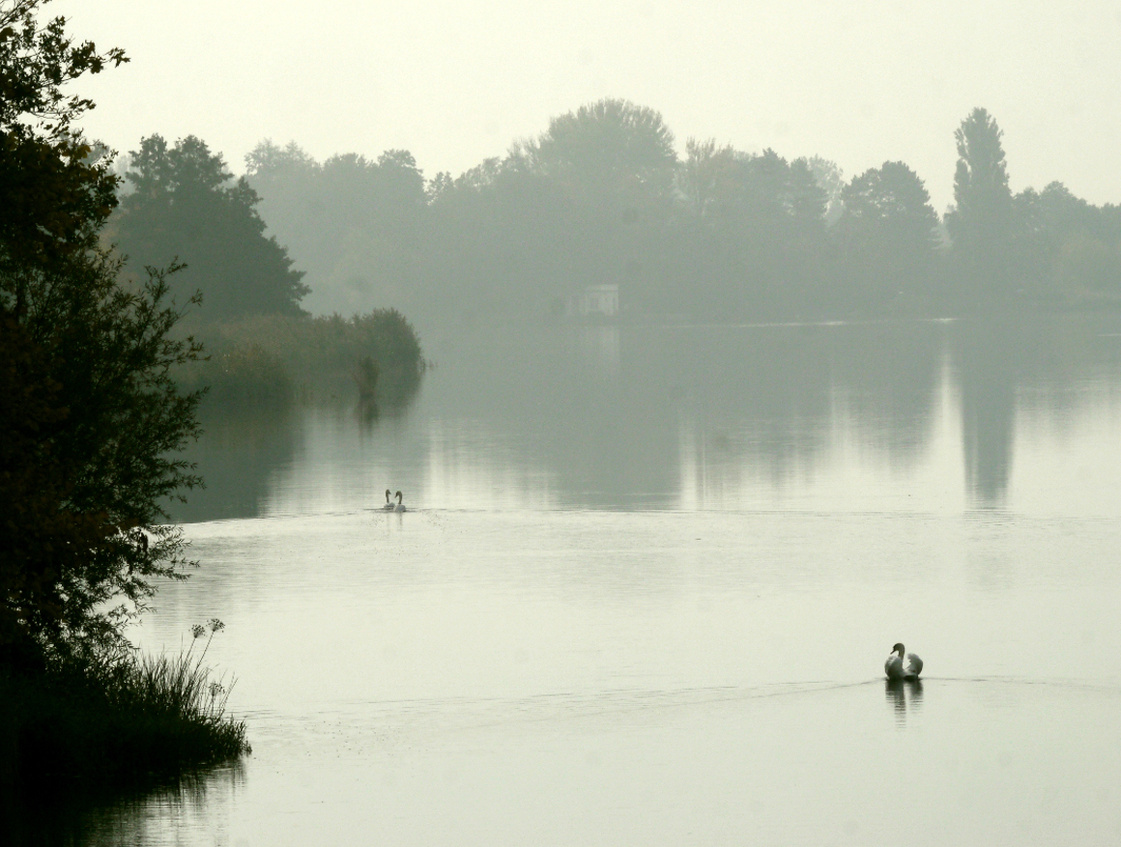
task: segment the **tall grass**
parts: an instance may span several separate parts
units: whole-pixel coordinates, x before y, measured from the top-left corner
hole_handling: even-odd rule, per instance
[[[214,634],[222,629],[221,621],[213,620],[206,627],[194,626],[192,643],[178,655],[140,655],[130,650],[70,661],[33,677],[0,676],[0,752],[0,790],[8,785],[42,791],[48,785],[52,791],[129,789],[173,779],[194,769],[233,759],[250,751],[244,723],[226,714],[226,705],[233,683],[216,677],[204,661]]]
[[[190,365],[187,374],[191,389],[205,385],[210,399],[221,403],[235,400],[257,406],[274,407],[288,402],[293,398],[296,387],[289,368],[276,353],[270,352],[253,342],[237,343],[223,341],[213,344],[215,351],[207,361]]]
[[[201,764],[236,756],[248,750],[245,724],[226,715],[226,704],[234,683],[225,684],[224,678],[212,678],[212,669],[203,664],[214,634],[225,627],[220,620],[212,619],[207,626],[195,625],[192,629],[193,639],[186,650],[176,655],[132,654],[108,665],[103,672],[96,672],[91,681],[114,709],[147,721],[152,731],[152,742],[162,735],[165,746],[174,738],[180,751]],[[206,641],[196,654],[195,646],[207,632]]]

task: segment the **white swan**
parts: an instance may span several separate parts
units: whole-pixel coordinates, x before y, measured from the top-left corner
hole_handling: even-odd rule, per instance
[[[403,505],[402,500],[402,491],[397,491],[395,496],[398,502],[393,508],[394,511],[399,513],[402,512],[406,512],[407,508]]]
[[[896,643],[884,664],[885,673],[889,679],[914,679],[918,677],[923,667],[923,661],[919,656],[913,653],[905,653],[905,646],[901,643]]]
[[[390,511],[394,510],[395,506],[391,501],[391,493],[389,489],[386,489],[385,493],[386,503],[380,508],[386,511]]]

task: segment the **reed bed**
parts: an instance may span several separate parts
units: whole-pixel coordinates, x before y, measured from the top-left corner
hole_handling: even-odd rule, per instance
[[[422,354],[418,338],[409,321],[395,309],[376,309],[365,315],[305,317],[258,316],[230,323],[202,325],[192,330],[205,346],[210,359],[183,368],[176,378],[188,389],[207,387],[210,402],[267,405],[282,405],[297,398],[313,400],[357,394],[365,402],[377,401],[391,406],[403,404],[414,394],[428,365]]]

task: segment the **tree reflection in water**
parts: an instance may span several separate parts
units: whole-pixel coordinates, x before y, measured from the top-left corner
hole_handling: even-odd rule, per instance
[[[420,495],[435,462],[462,483],[473,474],[464,462],[498,464],[473,469],[480,480],[524,472],[547,486],[549,502],[586,508],[735,508],[813,479],[851,445],[861,468],[885,465],[896,478],[928,462],[934,441],[946,427],[959,427],[966,502],[973,508],[1000,508],[1006,500],[1018,421],[1026,413],[1060,421],[1088,399],[1077,389],[1089,379],[1117,380],[1120,344],[1108,342],[1109,318],[1013,316],[946,321],[912,320],[746,326],[560,326],[471,333],[445,343],[417,401],[375,413],[343,397],[336,409],[231,412],[216,410],[203,421],[207,431],[192,453],[208,486],[172,511],[178,521],[261,515],[277,481],[276,471],[307,460],[308,453],[347,462],[346,473],[390,472]],[[485,501],[496,492],[475,491],[471,502]],[[330,429],[332,444],[318,443]],[[448,500],[430,491],[429,502]]]
[[[9,795],[0,806],[4,811],[0,828],[4,844],[13,847],[32,845],[36,847],[116,847],[123,844],[160,844],[177,842],[176,832],[182,828],[190,829],[192,821],[203,820],[213,821],[216,808],[229,805],[246,781],[244,761],[238,760],[217,767],[184,774],[159,786],[125,795],[102,796],[96,786],[70,787],[65,793],[49,796],[27,796],[26,792]]]

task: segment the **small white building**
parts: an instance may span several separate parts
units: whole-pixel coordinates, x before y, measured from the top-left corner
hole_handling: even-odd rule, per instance
[[[582,317],[591,316],[616,317],[619,312],[619,284],[589,285],[581,292],[570,297],[568,312],[571,316],[578,316]]]

